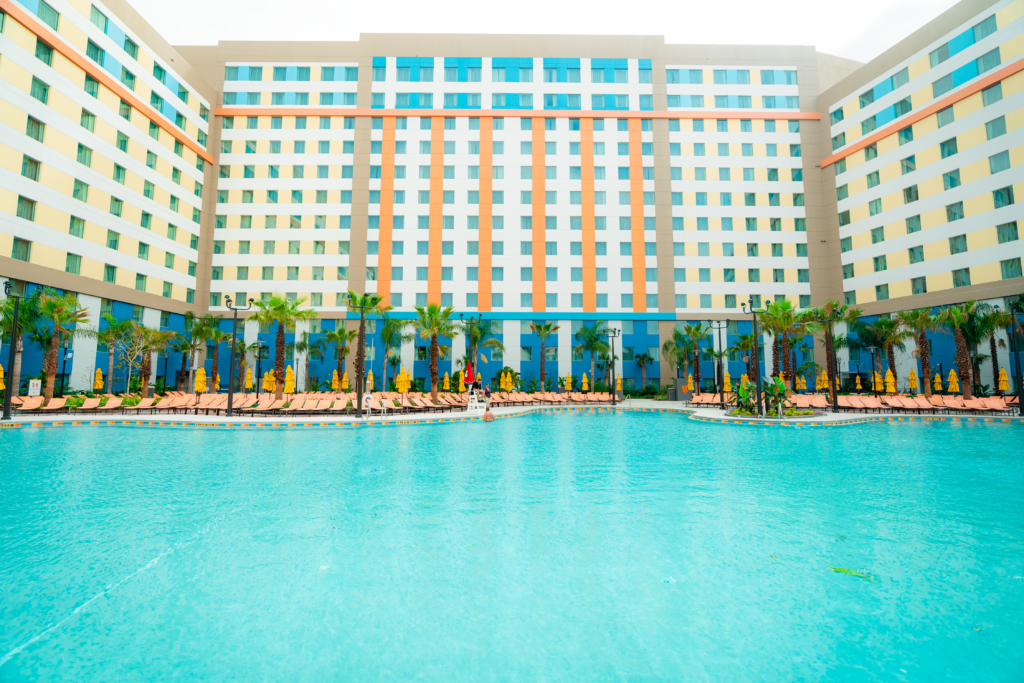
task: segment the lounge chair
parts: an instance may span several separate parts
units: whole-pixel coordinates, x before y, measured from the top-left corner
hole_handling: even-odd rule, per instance
[[[860,400],[867,410],[873,410],[879,412],[885,412],[889,410],[874,397],[864,396]]]
[[[964,408],[977,412],[991,412],[990,408],[978,399],[964,399]]]
[[[959,404],[954,396],[945,395],[941,397],[944,405],[947,409],[962,412],[963,412],[969,409],[965,406]]]
[[[284,405],[285,401],[283,398],[278,400],[272,400],[268,403],[254,406],[247,411],[253,414],[259,413],[261,414],[268,413],[274,413],[280,411]]]
[[[95,412],[112,412],[120,410],[124,399],[116,396],[108,399],[106,405],[95,408]]]
[[[931,404],[936,407],[944,410],[948,408],[946,406],[942,396],[936,394],[932,394],[928,399]]]
[[[445,410],[445,406],[440,406],[433,404],[426,400],[415,397],[410,397],[409,401],[422,410],[429,411],[441,411]]]
[[[67,398],[63,397],[61,398],[51,398],[49,402],[46,406],[38,408],[38,412],[57,412],[63,410],[69,410],[66,406]]]
[[[990,398],[980,399],[988,408],[994,412],[1009,413],[1013,413],[1012,409],[1004,403],[1001,397],[988,397]]]
[[[913,400],[923,412],[939,412],[945,410],[944,407],[935,406],[926,398],[922,396],[916,396]]]
[[[809,396],[810,400],[810,404],[811,408],[820,409],[827,409],[831,407],[828,404],[824,395],[818,394],[813,394]]]
[[[19,413],[24,413],[37,411],[41,406],[43,398],[42,396],[29,396],[24,399],[21,405],[17,407]]]
[[[143,410],[148,410],[152,408],[154,403],[156,399],[147,397],[141,400],[139,404],[125,408],[125,412],[132,411],[136,412],[137,415]]]

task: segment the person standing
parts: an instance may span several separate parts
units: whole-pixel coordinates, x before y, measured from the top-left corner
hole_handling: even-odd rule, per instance
[[[484,387],[483,391],[485,403],[486,410],[489,410],[491,398],[491,394],[490,390],[489,385]]]

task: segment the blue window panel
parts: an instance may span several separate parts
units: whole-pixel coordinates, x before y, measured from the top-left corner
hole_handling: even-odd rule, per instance
[[[420,93],[409,93],[409,102],[408,106],[399,106],[396,100],[396,109],[432,109],[433,107],[428,107],[420,103]]]
[[[580,59],[576,58],[543,58],[543,69],[556,69],[556,82],[563,83],[568,82],[568,77],[567,70],[571,68],[574,69],[580,69]],[[551,109],[549,106],[545,109]]]
[[[444,109],[481,109],[481,105],[470,105],[468,102],[468,93],[458,93],[456,96],[456,104],[452,105],[445,104]]]
[[[612,110],[625,111],[629,109],[629,107],[616,107],[616,95],[606,94],[604,97],[604,105],[598,108],[600,110]]]
[[[638,59],[638,68],[641,70],[652,70],[652,60],[648,59]]]
[[[582,109],[582,105],[570,107],[568,103],[568,94],[550,94],[546,95],[543,95],[544,109],[549,111],[562,110],[575,110],[577,111]],[[556,103],[552,106],[549,102],[549,97],[555,97]],[[548,69],[553,67],[544,67]]]
[[[950,40],[948,44],[949,48],[949,53],[951,57],[974,44],[974,31],[972,27]]]
[[[524,106],[520,104],[520,98],[518,93],[507,93],[505,96],[505,106],[501,107],[492,107],[493,109],[500,110],[510,110],[519,109],[532,110],[533,106]]]
[[[175,121],[178,111],[166,100],[164,100],[161,110],[161,113],[170,120]]]
[[[386,63],[387,57],[373,57],[372,64],[373,67],[386,67]]]
[[[653,111],[653,103],[651,95],[641,95],[639,100],[640,104],[639,109],[643,111]]]
[[[519,70],[522,68],[532,69],[535,61],[531,58],[492,58],[492,68],[505,68],[505,82],[519,82]],[[505,107],[508,108],[519,108],[517,107]],[[534,78],[536,83],[537,77]]]
[[[297,81],[297,71],[298,67],[294,66],[286,67],[286,81]],[[294,98],[292,102],[294,104]]]
[[[104,52],[104,59],[103,68],[111,74],[114,75],[116,80],[120,82],[122,70],[122,66],[117,60],[113,58],[109,52]]]
[[[249,81],[249,74],[250,66],[238,66],[238,81]]]
[[[18,0],[20,4],[24,6],[37,16],[39,11],[39,5],[38,0]]]
[[[458,68],[458,74],[457,78],[458,82],[469,82],[468,73],[468,68],[482,68],[482,58],[452,58],[446,57],[444,60],[444,68]]]
[[[875,114],[875,118],[877,126],[883,125],[896,118],[895,106],[889,106]]]
[[[952,72],[954,88],[964,84],[978,76],[978,71],[977,60],[973,60]],[[973,32],[972,37],[973,40]]]
[[[874,99],[876,101],[893,90],[892,81],[890,77],[873,87]]]
[[[605,70],[604,79],[605,84],[615,83],[615,69],[628,69],[628,59],[591,59],[591,69],[601,69]],[[615,109],[615,107],[607,107],[610,109]]]
[[[399,57],[395,60],[397,68],[410,67],[410,82],[420,82],[420,68],[425,67],[434,68],[434,58],[428,57]]]
[[[126,34],[113,20],[109,19],[108,18],[106,34],[119,46],[123,46],[125,42]]]

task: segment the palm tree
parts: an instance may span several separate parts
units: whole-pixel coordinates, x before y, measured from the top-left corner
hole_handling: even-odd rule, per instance
[[[410,325],[410,321],[393,318],[385,317],[381,330],[381,334],[383,350],[382,369],[382,389],[387,391],[387,376],[386,369],[392,355],[390,351],[400,351],[403,344],[410,343],[415,340],[415,333],[405,331]],[[394,375],[397,377],[397,367]],[[400,364],[400,354],[398,358]]]
[[[968,342],[965,336],[964,330],[970,324],[977,307],[977,301],[969,301],[960,305],[948,307],[941,312],[938,317],[941,324],[949,329],[954,337],[957,351],[956,362],[960,376],[960,383],[964,398],[970,400],[973,396],[972,367]]]
[[[871,331],[871,336],[877,341],[877,345],[886,352],[889,367],[897,384],[898,384],[898,377],[895,359],[895,350],[905,351],[905,340],[913,337],[913,333],[903,327],[899,320],[895,318],[880,318],[870,324],[863,326]],[[878,372],[881,374],[880,358]]]
[[[642,385],[641,389],[646,389],[647,385],[647,371],[648,365],[654,362],[654,359],[646,352],[639,355],[635,356],[634,360],[641,369],[642,379]]]
[[[415,306],[418,317],[416,323],[421,338],[430,341],[429,362],[432,400],[436,402],[438,387],[438,360],[440,345],[438,341],[440,337],[450,338],[458,333],[459,328],[457,323],[450,318],[454,312],[452,307],[441,308],[438,304],[429,304],[425,307]],[[447,345],[443,348],[447,350]]]
[[[143,396],[147,396],[151,372],[152,354],[164,350],[176,333],[169,331],[162,331],[144,327],[135,323],[131,323],[134,329],[134,334],[141,335],[141,341],[144,352],[141,357],[140,370],[140,388]]]
[[[114,388],[113,384],[117,345],[132,328],[132,320],[119,320],[109,313],[104,313],[101,317],[106,324],[105,328],[93,333],[98,343],[107,347],[108,363],[106,393],[113,393]]]
[[[59,353],[58,349],[61,338],[68,339],[76,335],[80,335],[85,331],[77,328],[88,323],[88,311],[80,307],[76,296],[67,293],[60,295],[52,291],[44,291],[38,302],[39,318],[41,323],[45,321],[52,325],[49,348],[44,356],[43,370],[46,375],[46,383],[44,394],[47,404],[52,399],[57,371]]]
[[[504,345],[496,336],[501,333],[501,324],[497,321],[478,318],[464,324],[464,329],[467,339],[467,350],[471,361],[479,367],[479,362],[488,363],[486,356],[482,353],[482,349],[504,352]],[[531,330],[534,324],[531,323]]]
[[[545,364],[546,360],[546,339],[557,332],[560,328],[558,324],[553,322],[536,324],[531,322],[529,325],[530,330],[540,339],[541,348],[540,349],[540,385],[543,391],[545,384],[546,368]]]
[[[863,313],[863,309],[849,306],[834,299],[828,299],[821,308],[812,310],[813,317],[822,318],[835,318],[834,324],[845,323],[847,329],[850,329]],[[838,387],[834,373],[834,369],[839,367],[836,358],[836,349],[834,344],[835,338],[824,334],[823,338],[825,349],[827,372],[831,386]]]
[[[736,341],[730,346],[728,350],[737,352],[741,358],[745,358],[747,369],[746,373],[750,381],[755,381],[759,365],[759,359],[754,357],[754,349],[756,341],[756,335],[752,334],[738,335]]]
[[[365,326],[366,314],[368,310],[372,312],[377,310],[383,300],[379,295],[371,294],[358,295],[350,289],[348,293],[347,305],[350,309],[355,308],[359,310],[360,316],[356,353],[356,389],[361,392],[364,385],[365,359]]]
[[[358,336],[358,331],[345,329],[343,320],[337,320],[335,330],[322,333],[322,338],[325,343],[335,345],[337,353],[337,370],[339,381],[340,382],[344,374],[345,368],[345,358],[350,351],[350,347],[349,343]]]
[[[19,303],[18,330],[12,334],[14,298],[7,298],[0,302],[0,337],[10,339],[15,349],[14,363],[8,369],[7,391],[13,391],[13,397],[19,393],[22,357],[24,346],[24,336],[27,330],[34,328],[38,320],[38,291],[31,297],[22,299]]]
[[[915,355],[919,358],[921,367],[921,386],[926,397],[930,397],[932,393],[930,357],[930,343],[927,337],[927,333],[938,329],[939,321],[931,313],[929,308],[897,312],[895,317],[903,327],[912,335],[916,344]]]
[[[265,301],[261,300],[254,303],[258,309],[254,317],[259,324],[278,324],[275,354],[276,400],[282,399],[285,379],[285,329],[294,330],[297,321],[316,319],[316,311],[299,307],[307,301],[305,297],[294,300],[275,294]]]
[[[247,356],[250,352],[254,354],[258,352],[258,345],[254,342],[248,344],[242,339],[236,339],[236,341],[233,354],[237,356],[237,362],[234,368],[229,368],[229,376],[233,372],[237,379],[238,391],[244,391],[245,379],[245,371],[248,365]],[[259,382],[259,377],[254,379]],[[230,377],[228,381],[232,381]]]
[[[986,305],[986,309],[979,314],[979,324],[982,330],[988,338],[989,344],[989,354],[992,366],[994,393],[1001,395],[998,385],[999,375],[998,348],[1006,348],[1006,342],[1001,339],[997,340],[995,335],[997,331],[1006,327],[1011,324],[1011,316],[1009,312],[995,309]]]
[[[215,385],[217,375],[219,375],[219,348],[221,344],[230,344],[232,337],[230,333],[221,331],[218,326],[208,330],[205,335],[205,339],[208,345],[213,344],[212,359],[212,371],[210,377],[210,385],[211,389]],[[231,369],[229,364],[228,382],[230,381]]]
[[[710,334],[710,326],[705,323],[701,322],[696,324],[685,324],[683,327],[683,333],[689,338],[692,343],[692,349],[694,369],[693,372],[695,390],[699,392],[701,384],[700,357],[700,342],[707,341]]]
[[[289,347],[288,354],[303,354],[304,358],[304,366],[305,388],[308,392],[310,386],[309,364],[311,355],[318,352],[322,355],[325,345],[325,341],[321,338],[313,340],[311,333],[307,331],[303,331],[295,341]]]
[[[589,326],[585,325],[575,334],[575,339],[578,343],[574,348],[574,352],[581,354],[589,353],[591,361],[590,365],[592,382],[596,371],[596,354],[607,351],[610,347],[602,340],[609,333],[603,321],[598,321]]]
[[[665,361],[669,364],[673,371],[680,370],[683,378],[686,379],[689,361],[692,354],[693,346],[693,342],[677,328],[674,327],[672,331],[672,337],[663,343],[661,349],[661,354]]]
[[[399,354],[393,354],[388,357],[387,361],[392,367],[392,387],[394,388],[397,383],[398,372],[401,365],[401,358]]]
[[[192,314],[186,314],[185,328],[190,340],[189,359],[189,370],[187,391],[194,387],[195,361],[196,353],[202,349],[204,343],[215,331],[219,333],[221,316],[207,313],[198,318]],[[212,388],[212,376],[210,385]]]
[[[192,334],[190,330],[186,330],[188,335],[177,334],[169,345],[172,352],[181,354],[181,366],[178,373],[181,384],[181,389],[187,392],[193,390],[187,383],[190,376],[190,359],[193,358],[196,352],[203,343],[202,339]]]

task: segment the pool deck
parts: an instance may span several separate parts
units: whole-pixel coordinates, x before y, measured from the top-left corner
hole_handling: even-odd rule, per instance
[[[483,420],[481,416],[468,416],[463,412],[380,415],[358,419],[351,415],[253,416],[227,418],[222,415],[148,414],[119,414],[76,415],[72,412],[63,414],[14,416],[10,422],[0,422],[0,429],[24,426],[138,425],[196,427],[350,427],[410,424],[437,424]],[[823,412],[810,417],[773,420],[728,416],[725,410],[706,407],[690,407],[681,402],[657,401],[645,399],[628,399],[614,407],[607,405],[556,405],[497,407],[492,410],[496,419],[520,417],[530,414],[579,411],[668,412],[682,414],[693,420],[707,423],[752,426],[822,427],[884,422],[925,421],[991,422],[1021,422],[1021,416],[996,415],[924,414],[889,413],[885,414],[842,413]]]

